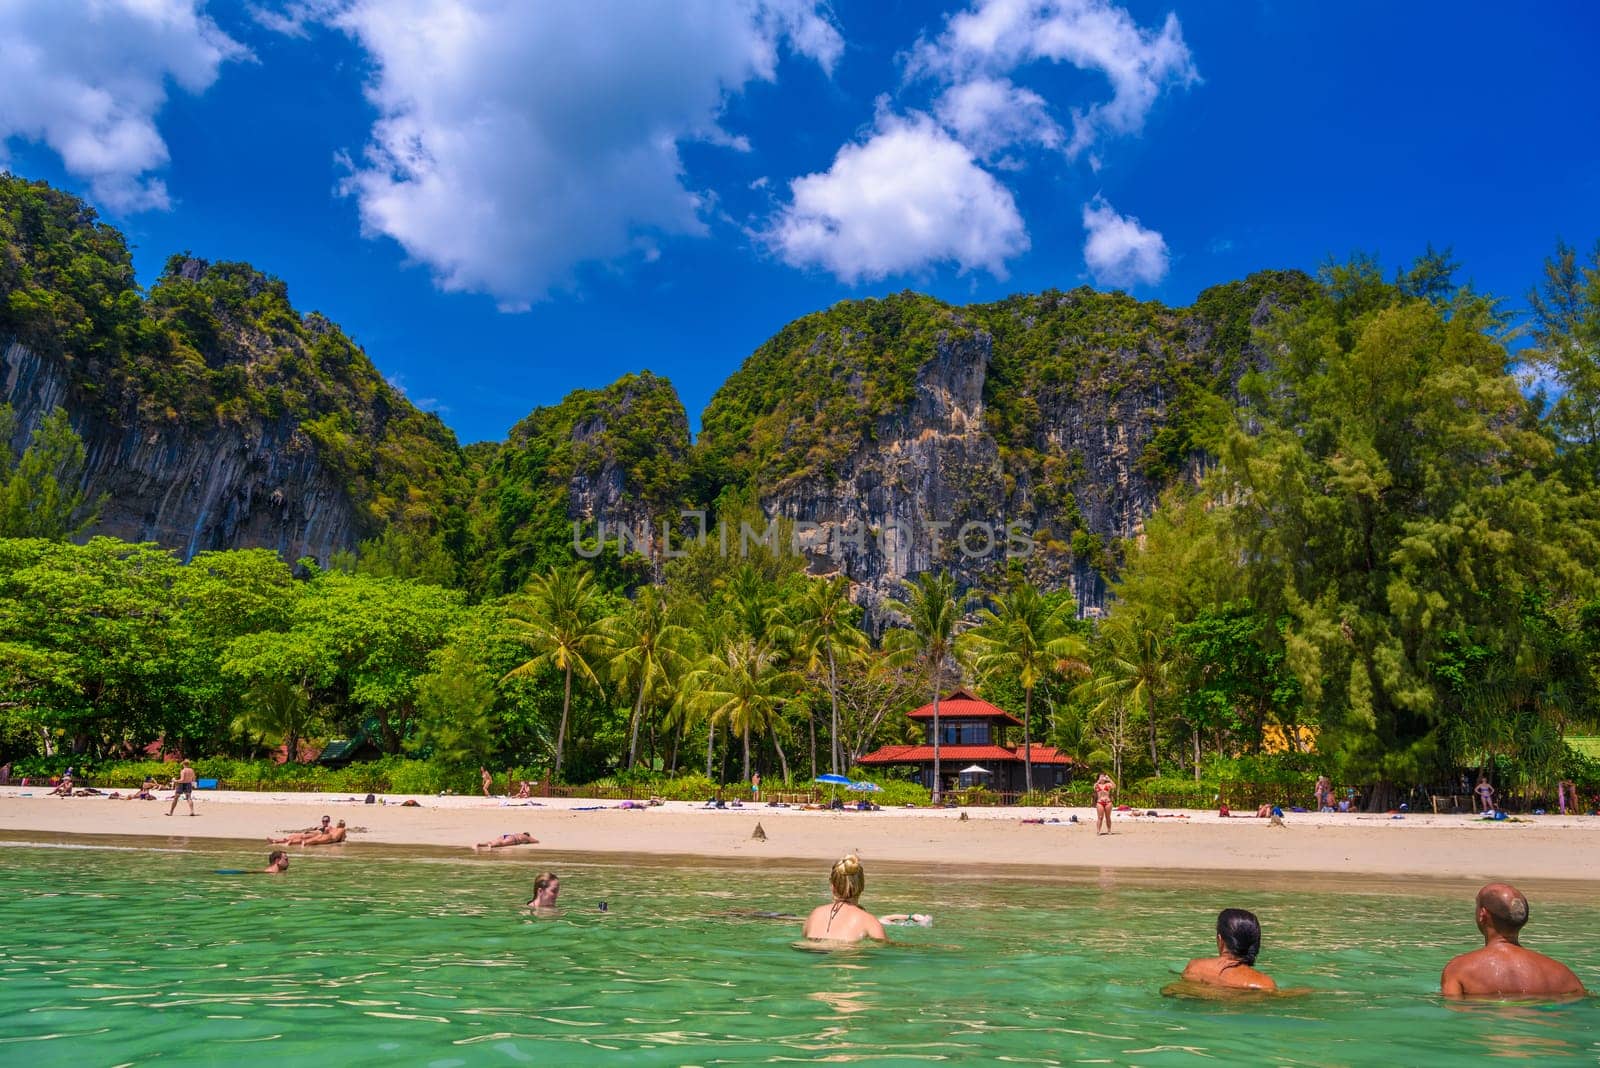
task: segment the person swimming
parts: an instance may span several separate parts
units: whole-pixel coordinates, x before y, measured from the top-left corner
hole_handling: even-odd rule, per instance
[[[834,901],[814,909],[804,923],[802,936],[813,941],[855,942],[867,939],[885,941],[887,937],[878,918],[860,907],[859,899],[865,885],[864,869],[858,857],[851,853],[835,863],[829,875]]]
[[[1250,990],[1277,991],[1275,980],[1254,968],[1261,943],[1261,932],[1258,919],[1252,912],[1229,907],[1220,913],[1216,925],[1218,956],[1190,960],[1181,975],[1184,980],[1205,985]]]
[[[556,907],[560,889],[560,879],[555,873],[547,871],[539,875],[534,882],[535,897],[527,903],[527,907],[537,909],[552,909]]]
[[[1527,899],[1516,887],[1503,883],[1491,883],[1481,888],[1476,897],[1476,923],[1486,942],[1483,948],[1454,957],[1441,974],[1441,992],[1445,997],[1585,995],[1588,991],[1568,966],[1520,945],[1520,932],[1530,915]]]
[[[283,874],[289,869],[290,861],[288,854],[281,850],[274,850],[269,855],[267,867],[262,872],[266,874]]]

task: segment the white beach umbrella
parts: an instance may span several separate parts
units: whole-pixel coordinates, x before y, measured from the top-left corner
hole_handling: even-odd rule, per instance
[[[975,764],[961,770],[959,774],[975,774],[988,775],[992,774],[989,770]]]

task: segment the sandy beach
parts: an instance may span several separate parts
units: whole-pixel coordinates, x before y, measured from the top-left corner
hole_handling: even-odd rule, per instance
[[[176,815],[166,816],[168,801],[117,801],[101,797],[63,799],[44,796],[43,789],[0,788],[0,833],[204,838],[263,843],[268,836],[312,825],[325,813],[351,825],[349,844],[321,849],[353,853],[369,845],[469,848],[504,832],[529,831],[539,845],[493,851],[492,857],[538,863],[543,856],[582,853],[695,857],[741,863],[771,860],[828,862],[847,851],[895,864],[1060,869],[1126,869],[1518,879],[1600,880],[1600,817],[1550,815],[1492,824],[1461,815],[1407,814],[1402,818],[1348,814],[1288,814],[1283,828],[1252,817],[1223,819],[1210,812],[1171,813],[1158,817],[1118,813],[1111,836],[1096,837],[1088,809],[977,808],[943,811],[890,809],[867,813],[814,811],[754,806],[716,811],[684,801],[644,810],[620,810],[615,802],[547,799],[534,804],[496,798],[418,797],[419,807],[402,807],[395,795],[371,806],[343,795],[201,792],[192,818],[181,801]],[[1061,823],[1026,824],[1028,818],[1059,819]],[[759,822],[767,838],[752,837]]]

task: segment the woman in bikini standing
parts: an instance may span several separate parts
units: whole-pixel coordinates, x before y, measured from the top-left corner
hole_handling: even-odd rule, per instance
[[[811,941],[854,942],[869,939],[885,941],[886,935],[878,918],[861,908],[858,903],[865,884],[863,867],[858,857],[852,853],[835,863],[830,873],[833,902],[819,906],[808,916],[803,928],[803,936]]]
[[[1093,786],[1094,800],[1096,812],[1096,835],[1111,833],[1112,798],[1116,788],[1115,782],[1106,774],[1101,772]]]

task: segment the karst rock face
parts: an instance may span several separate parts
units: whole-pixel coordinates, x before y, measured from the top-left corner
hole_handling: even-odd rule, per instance
[[[1251,333],[1286,299],[1295,299],[1300,276],[1272,276],[1241,283],[1190,309],[1175,310],[1081,289],[956,310],[913,294],[866,304],[902,304],[890,310],[840,306],[793,325],[753,356],[711,403],[700,445],[711,465],[729,467],[756,487],[765,512],[788,520],[812,574],[846,574],[873,617],[884,600],[904,596],[904,580],[929,569],[949,568],[963,588],[992,585],[1009,566],[1038,581],[1071,585],[1082,613],[1096,614],[1104,603],[1106,552],[1137,535],[1163,489],[1175,479],[1196,477],[1203,461],[1181,428],[1196,391],[1232,391],[1243,372],[1264,362]],[[883,374],[911,382],[885,411]],[[774,383],[777,391],[755,389],[740,376]],[[727,420],[722,405],[740,414]]]
[[[291,561],[308,556],[322,560],[355,544],[359,528],[358,513],[341,483],[320,461],[315,446],[292,417],[220,422],[207,427],[131,415],[125,422],[101,416],[75,396],[63,364],[12,340],[0,338],[0,399],[13,406],[17,422],[12,451],[24,449],[33,430],[52,409],[64,406],[85,446],[85,481],[92,494],[105,496],[94,532],[138,542],[153,542],[189,556],[205,550],[270,547]]]
[[[1098,612],[1124,541],[1136,537],[1164,488],[1198,474],[1205,460],[1191,434],[1205,405],[1234,394],[1242,374],[1266,364],[1258,330],[1275,312],[1315,296],[1315,283],[1299,272],[1265,272],[1207,290],[1185,309],[1079,287],[960,307],[915,292],[845,302],[790,322],[745,359],[711,398],[694,441],[682,402],[669,380],[645,370],[535,409],[501,441],[461,446],[437,416],[416,409],[329,318],[293,308],[285,284],[248,266],[174,255],[149,289],[138,287],[125,239],[80,200],[45,185],[0,174],[0,400],[14,409],[13,455],[50,411],[63,407],[85,447],[84,488],[104,501],[94,533],[156,543],[188,557],[205,550],[261,547],[322,561],[387,531],[438,541],[455,557],[463,583],[479,596],[515,592],[533,572],[573,562],[583,535],[633,533],[629,548],[652,558],[656,578],[664,571],[663,522],[678,535],[698,525],[681,513],[704,512],[711,537],[725,504],[779,521],[774,542],[803,555],[810,573],[847,575],[874,628],[884,623],[883,601],[903,596],[906,578],[947,567],[964,589],[994,586],[1010,569],[1074,592],[1081,613]]]

